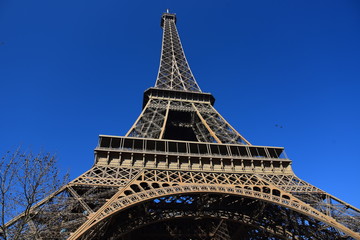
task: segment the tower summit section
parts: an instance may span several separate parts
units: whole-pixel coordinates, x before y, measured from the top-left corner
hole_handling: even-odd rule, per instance
[[[161,27],[163,28],[162,49],[161,57],[158,75],[155,86],[156,88],[173,90],[201,92],[201,91],[191,71],[183,50],[179,35],[177,31],[176,24],[176,15],[169,13],[164,13],[161,18]]]
[[[215,143],[236,143],[250,145],[250,143],[242,136],[217,112],[213,106],[215,99],[211,94],[203,93],[197,83],[191,71],[185,56],[176,26],[176,14],[164,13],[161,18],[161,26],[163,30],[162,47],[160,65],[155,87],[147,90],[144,94],[144,107],[141,114],[129,131],[125,136],[148,138],[178,140]]]

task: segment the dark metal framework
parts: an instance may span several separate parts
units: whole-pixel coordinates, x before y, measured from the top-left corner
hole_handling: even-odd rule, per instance
[[[253,146],[231,126],[213,107],[214,99],[212,95],[201,91],[187,63],[176,27],[176,14],[164,13],[161,19],[163,31],[162,51],[159,71],[155,86],[145,91],[143,110],[125,137],[101,135],[95,151],[95,163],[92,168],[36,205],[32,212],[32,218],[23,234],[35,239],[203,239],[229,240],[234,239],[360,239],[360,210],[321,190],[298,178],[292,171],[291,163],[281,147]],[[15,228],[22,219],[22,214],[7,224],[9,229]]]

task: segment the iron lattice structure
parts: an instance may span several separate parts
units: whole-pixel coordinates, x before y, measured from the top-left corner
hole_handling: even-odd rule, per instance
[[[92,168],[36,205],[32,210],[33,216],[23,233],[36,239],[197,239],[201,240],[262,239],[360,239],[360,210],[298,178],[292,170],[291,163],[281,147],[254,146],[236,131],[213,107],[215,99],[212,95],[201,91],[190,69],[184,53],[176,27],[176,14],[164,13],[161,19],[161,26],[163,30],[162,51],[159,71],[155,86],[145,91],[142,112],[125,137],[100,135],[98,145],[95,150],[95,163]],[[8,223],[8,229],[15,228],[22,219],[22,214]]]

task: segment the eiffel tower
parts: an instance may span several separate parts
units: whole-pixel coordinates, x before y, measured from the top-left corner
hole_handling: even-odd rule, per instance
[[[193,75],[184,54],[176,26],[176,15],[166,12],[161,16],[161,25],[163,32],[161,61],[155,86],[144,91],[143,111],[125,136],[100,135],[98,145],[95,149],[95,162],[92,168],[40,202],[32,209],[33,215],[25,230],[36,239],[117,239],[121,240],[140,239],[192,239],[211,240],[256,239],[360,239],[360,210],[300,179],[294,173],[291,167],[292,161],[287,158],[282,147],[254,146],[235,130],[213,107],[215,99],[211,94],[202,92]],[[20,215],[7,223],[8,229],[15,228],[24,215]]]

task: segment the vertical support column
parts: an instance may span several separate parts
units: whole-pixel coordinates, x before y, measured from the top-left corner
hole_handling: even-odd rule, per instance
[[[166,107],[166,112],[163,124],[161,129],[161,133],[160,134],[159,139],[163,139],[163,137],[165,130],[168,117],[170,107],[171,101],[168,101],[167,108]]]

